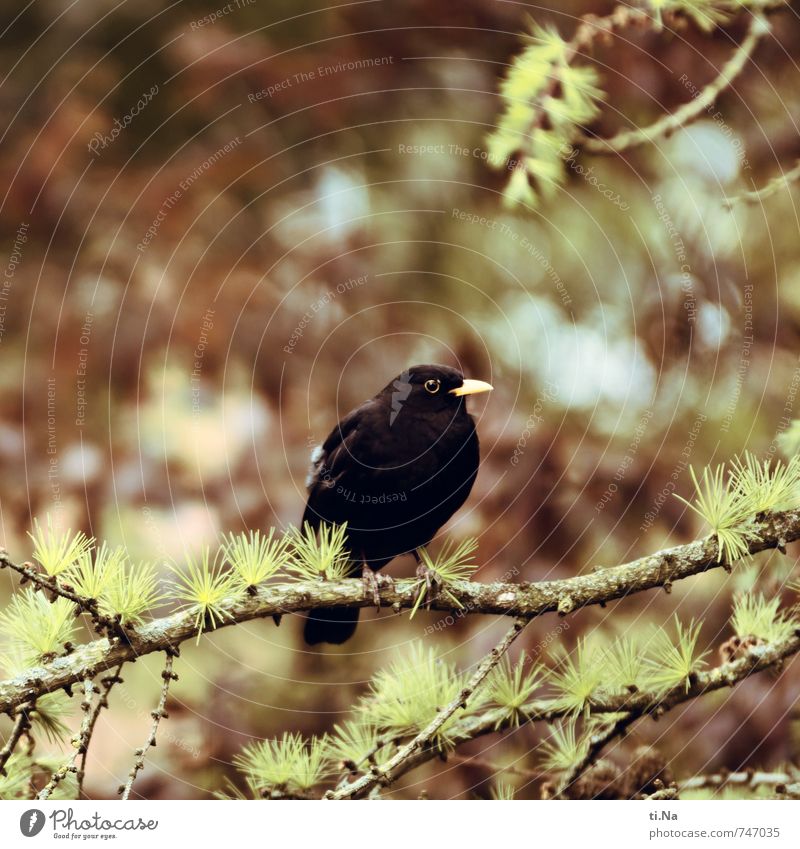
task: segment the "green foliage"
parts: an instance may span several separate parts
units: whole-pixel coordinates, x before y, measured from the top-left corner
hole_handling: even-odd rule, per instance
[[[644,655],[639,645],[632,639],[620,636],[615,639],[602,653],[602,665],[604,669],[604,684],[611,688],[620,689],[633,687],[637,686],[644,668]]]
[[[397,735],[418,733],[430,723],[441,709],[459,696],[467,681],[466,675],[457,671],[454,666],[439,657],[435,648],[415,642],[406,656],[398,657],[388,668],[378,671],[371,682],[369,693],[359,706],[377,727]],[[457,717],[453,715],[437,732],[433,741],[442,750],[452,744],[450,732]],[[478,692],[472,699],[470,706],[473,710],[486,701]]]
[[[732,464],[733,485],[742,499],[748,503],[751,510],[756,513],[785,510],[796,507],[800,504],[800,456],[791,457],[786,464],[778,460],[773,466],[770,460],[758,461],[751,452],[746,451],[743,458],[735,458]]]
[[[774,464],[769,460],[760,461],[748,450],[742,457],[733,460],[729,471],[721,464],[712,469],[705,468],[699,481],[694,468],[690,467],[690,473],[695,490],[695,497],[693,503],[676,494],[675,496],[705,520],[718,540],[718,562],[732,563],[749,555],[749,544],[758,537],[751,520],[759,513],[796,508],[800,503],[800,456],[791,457],[786,463],[777,460]]]
[[[133,625],[143,622],[143,614],[161,602],[165,597],[159,588],[158,574],[154,565],[146,562],[132,563],[127,557],[116,564],[114,575],[99,598],[99,609],[102,614],[111,617],[118,616],[124,624]]]
[[[516,159],[504,197],[507,205],[525,204],[531,207],[537,206],[540,197],[553,197],[558,186],[566,182],[565,152],[570,152],[580,126],[590,123],[599,114],[598,103],[605,95],[598,86],[598,76],[592,67],[572,67],[569,44],[553,29],[547,29],[532,23],[532,34],[525,37],[528,43],[524,50],[514,60],[500,88],[504,109],[496,128],[487,139],[488,161],[493,168],[503,169]],[[529,183],[534,180],[535,190]]]
[[[18,655],[24,663],[33,663],[61,652],[65,643],[72,639],[75,628],[74,603],[59,597],[52,603],[39,591],[27,586],[26,589],[13,595],[6,609],[0,612],[0,631],[8,640],[10,652]]]
[[[495,801],[499,801],[503,800],[507,801],[514,800],[515,796],[515,788],[510,784],[503,782],[496,782],[491,791],[491,796]]]
[[[676,614],[674,619],[677,643],[661,628],[657,631],[648,656],[645,661],[647,667],[646,680],[648,686],[660,692],[664,692],[683,683],[687,691],[691,682],[691,675],[705,665],[704,658],[709,652],[698,653],[697,646],[701,624],[692,622],[687,626],[682,625]]]
[[[379,762],[391,746],[385,745],[378,747],[378,732],[374,723],[366,713],[356,720],[348,720],[341,725],[334,725],[334,734],[329,740],[329,752],[332,760],[343,766],[361,766],[368,757],[372,761]]]
[[[225,558],[230,565],[240,585],[247,589],[253,589],[271,578],[287,563],[290,540],[286,536],[278,537],[273,527],[265,536],[258,530],[236,535],[231,533],[223,542],[222,546]]]
[[[30,757],[25,753],[14,752],[7,761],[5,767],[5,776],[0,772],[0,800],[7,800],[28,798],[30,792],[29,787],[33,765]]]
[[[549,681],[555,691],[557,707],[566,711],[577,713],[588,709],[590,697],[600,685],[605,671],[601,662],[598,649],[583,637],[577,643],[573,652],[564,656],[554,670],[550,672]]]
[[[73,704],[64,692],[59,692],[45,695],[37,699],[35,709],[30,712],[33,729],[39,728],[52,743],[64,740],[70,735],[69,725],[63,720],[73,714]]]
[[[66,571],[91,550],[93,540],[88,539],[82,531],[74,535],[70,529],[59,534],[54,527],[51,517],[48,513],[44,529],[39,523],[38,519],[34,519],[33,532],[27,533],[33,543],[33,557],[42,567],[49,577],[55,577]]]
[[[231,617],[227,610],[233,603],[240,591],[241,585],[235,572],[225,569],[220,550],[212,558],[209,546],[204,546],[198,558],[188,553],[185,557],[185,569],[171,564],[169,568],[177,578],[169,582],[169,586],[180,604],[180,608],[194,614],[198,642],[204,629],[208,627],[214,630],[223,619]]]
[[[294,528],[289,532],[289,539],[295,555],[288,565],[289,570],[302,580],[317,580],[336,581],[349,577],[351,568],[348,552],[345,547],[347,530],[346,524],[336,525],[322,524],[315,534],[309,523],[305,523],[302,530]]]
[[[541,686],[544,679],[544,669],[535,663],[526,674],[525,667],[528,659],[523,655],[513,666],[507,655],[493,671],[488,683],[488,695],[491,700],[506,711],[506,716],[497,723],[498,728],[504,719],[508,718],[512,727],[518,727],[525,718],[522,709],[531,698],[533,693]]]
[[[574,717],[561,722],[547,725],[552,735],[541,745],[542,767],[549,772],[556,773],[562,773],[567,772],[584,758],[588,751],[589,740],[586,735],[577,733],[577,721]]]
[[[112,549],[104,542],[99,549],[95,550],[93,558],[91,550],[87,550],[80,555],[75,563],[66,570],[65,577],[69,584],[73,587],[77,594],[87,599],[98,600],[105,597],[111,588],[113,583],[118,580],[127,558],[124,548],[120,546]]]
[[[418,548],[421,564],[432,574],[432,578],[439,587],[441,592],[449,598],[456,607],[463,608],[462,604],[447,588],[448,584],[461,580],[470,580],[478,566],[473,561],[478,545],[477,540],[471,538],[458,543],[448,538],[443,545],[437,557],[432,558],[426,547]],[[420,590],[409,618],[413,618],[426,595],[427,587],[425,579],[421,579],[418,583]]]
[[[776,642],[789,638],[795,631],[797,623],[788,617],[786,613],[780,610],[780,597],[775,597],[767,601],[761,593],[757,594],[741,594],[735,599],[731,619],[731,625],[736,635],[742,638],[752,636],[768,642]]]
[[[327,739],[314,737],[306,744],[300,734],[284,733],[281,738],[274,740],[265,740],[247,745],[233,760],[238,770],[244,774],[251,789],[255,795],[263,795],[265,791],[304,792],[315,786],[323,779],[328,764]]]
[[[720,464],[713,470],[705,468],[699,482],[694,469],[690,466],[689,470],[695,490],[695,503],[690,502],[678,495],[675,496],[704,519],[717,539],[718,549],[718,562],[732,563],[748,555],[749,551],[749,543],[757,537],[753,528],[748,524],[755,512],[754,499],[749,492],[742,490],[730,476],[726,475],[724,465]]]

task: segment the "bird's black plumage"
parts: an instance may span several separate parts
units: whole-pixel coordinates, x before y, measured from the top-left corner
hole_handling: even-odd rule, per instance
[[[353,574],[360,573],[364,564],[377,571],[394,558],[428,544],[438,530],[465,501],[473,485],[479,467],[479,443],[473,419],[466,411],[465,395],[490,389],[489,384],[468,380],[455,368],[438,365],[419,365],[408,368],[371,399],[346,415],[314,452],[308,483],[309,496],[302,520],[316,530],[322,522],[336,524],[347,523],[347,546],[351,557]],[[305,625],[305,640],[312,645],[320,642],[341,643],[353,635],[358,618],[358,609],[319,609],[311,613]]]

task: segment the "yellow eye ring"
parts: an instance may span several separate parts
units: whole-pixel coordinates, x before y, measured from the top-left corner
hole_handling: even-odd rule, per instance
[[[436,379],[429,379],[425,381],[424,386],[425,390],[430,394],[435,394],[439,391],[441,384],[440,380]]]

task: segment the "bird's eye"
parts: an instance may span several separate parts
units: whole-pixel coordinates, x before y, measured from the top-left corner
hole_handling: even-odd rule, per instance
[[[439,391],[441,384],[438,379],[429,379],[424,382],[424,387],[427,392],[431,394],[435,394]]]

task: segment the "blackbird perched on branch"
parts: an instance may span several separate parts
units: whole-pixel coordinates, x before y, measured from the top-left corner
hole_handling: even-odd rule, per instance
[[[309,495],[302,521],[316,531],[322,523],[347,524],[346,541],[354,575],[361,572],[379,607],[379,583],[392,580],[374,573],[402,553],[416,553],[417,548],[427,545],[442,525],[462,506],[472,487],[479,467],[479,443],[474,422],[466,410],[465,396],[492,390],[491,384],[465,378],[457,369],[439,365],[416,365],[405,370],[374,397],[346,415],[311,456],[312,465],[307,482]],[[311,611],[305,625],[305,642],[342,644],[355,633],[359,609],[320,609]]]

